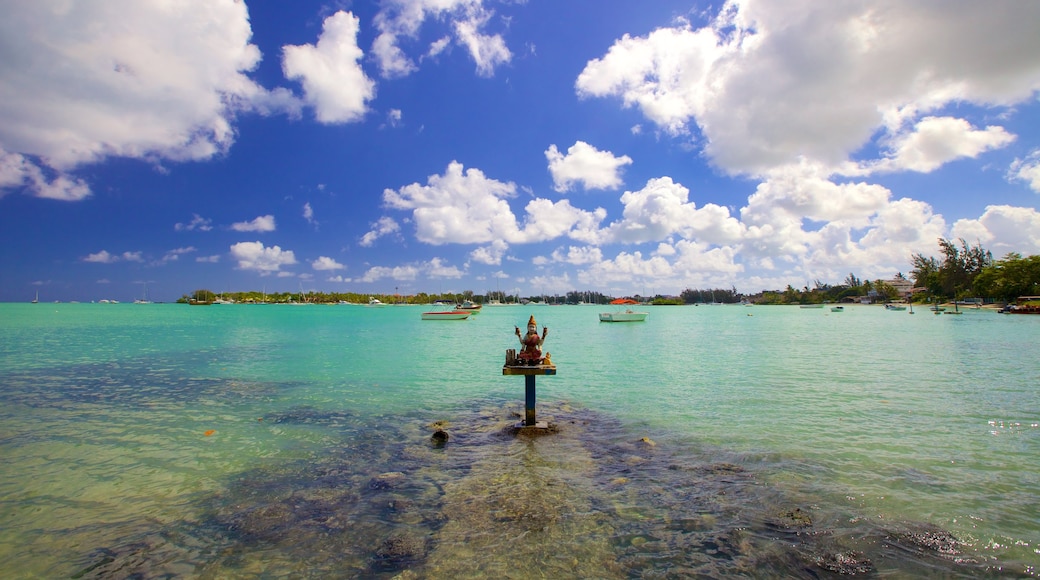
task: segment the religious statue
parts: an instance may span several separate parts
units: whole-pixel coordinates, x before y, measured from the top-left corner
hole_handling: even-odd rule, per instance
[[[522,346],[521,352],[517,356],[517,362],[522,365],[538,365],[543,363],[541,347],[547,335],[547,328],[543,327],[541,336],[537,331],[537,325],[533,314],[529,320],[526,334],[522,335],[519,327],[515,327],[515,334],[519,339]]]

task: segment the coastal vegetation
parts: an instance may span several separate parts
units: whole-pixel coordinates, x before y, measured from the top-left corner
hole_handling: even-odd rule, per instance
[[[862,280],[852,272],[839,284],[833,285],[816,280],[811,288],[807,285],[799,289],[789,285],[784,290],[767,290],[754,294],[743,294],[732,288],[685,289],[677,296],[662,295],[646,296],[614,296],[596,291],[570,291],[564,294],[521,296],[494,290],[480,296],[469,290],[458,293],[379,294],[375,293],[299,291],[270,293],[257,291],[217,293],[204,289],[197,290],[177,300],[183,303],[210,303],[224,300],[237,303],[274,304],[304,303],[331,304],[344,303],[367,304],[372,297],[386,304],[429,304],[440,301],[460,303],[467,300],[480,304],[496,303],[507,304],[530,303],[563,304],[606,304],[617,298],[630,298],[638,302],[659,305],[707,304],[716,303],[731,304],[745,302],[760,304],[807,304],[857,302],[883,303],[910,300],[917,302],[964,300],[1004,303],[1014,302],[1019,296],[1040,296],[1040,257],[1010,253],[997,261],[979,242],[972,246],[962,239],[955,241],[939,238],[939,257],[912,254],[909,277],[900,272],[888,280]]]

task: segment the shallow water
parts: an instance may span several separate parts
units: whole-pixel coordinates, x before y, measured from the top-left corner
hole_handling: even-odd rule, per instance
[[[491,307],[465,321],[421,321],[419,307],[39,304],[0,306],[0,458],[0,561],[17,577],[528,577],[826,576],[837,573],[957,577],[1035,575],[1040,551],[1040,435],[1039,362],[1026,351],[1040,342],[1040,317],[1006,316],[982,310],[949,317],[853,305],[841,313],[792,307],[651,307],[646,323],[599,324],[596,307]],[[502,360],[531,314],[550,329],[546,345],[560,374],[538,378],[538,415],[553,428],[538,436],[513,429],[523,411],[523,379],[501,376]],[[436,428],[450,435],[443,447],[430,440]]]

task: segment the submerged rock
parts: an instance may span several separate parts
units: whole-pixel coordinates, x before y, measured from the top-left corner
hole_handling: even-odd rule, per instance
[[[436,447],[441,447],[445,446],[449,439],[449,434],[441,429],[437,429],[431,436],[431,443]]]

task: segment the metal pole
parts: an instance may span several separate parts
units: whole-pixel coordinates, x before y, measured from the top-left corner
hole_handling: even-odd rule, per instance
[[[536,414],[535,410],[536,400],[536,379],[535,375],[525,375],[525,389],[526,393],[525,402],[525,426],[535,426],[536,422]]]

